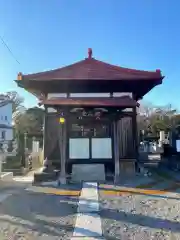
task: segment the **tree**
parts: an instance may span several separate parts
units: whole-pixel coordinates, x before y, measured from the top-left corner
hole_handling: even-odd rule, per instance
[[[13,115],[13,119],[14,121],[16,117],[25,112],[26,109],[23,104],[24,102],[24,98],[19,95],[16,91],[10,91],[4,94],[4,96],[5,96],[10,100],[12,101],[12,109]]]
[[[44,110],[41,108],[35,107],[27,109],[23,114],[18,115],[16,119],[15,120],[15,126],[18,133],[27,133],[33,135],[42,134],[44,117]]]
[[[25,108],[23,104],[24,102],[24,98],[23,98],[15,91],[10,91],[4,94],[1,94],[2,98],[5,98],[12,101],[13,120],[15,128],[15,132],[19,134],[20,133],[24,133],[26,132],[32,134],[38,134],[42,133],[43,122],[44,116],[44,110],[41,108],[35,107],[27,109]]]
[[[138,114],[137,118],[138,128],[139,131],[143,131],[145,135],[146,135],[151,124],[151,122],[154,110],[153,110],[154,108],[152,104],[148,102],[142,102],[140,105]]]
[[[143,130],[145,136],[150,135],[154,137],[158,137],[159,136],[159,132],[163,130],[163,131],[167,132],[172,129],[175,125],[176,124],[174,119],[176,111],[170,104],[165,106],[159,107],[151,105],[153,104],[147,103],[141,104],[139,111],[138,122],[139,130]]]

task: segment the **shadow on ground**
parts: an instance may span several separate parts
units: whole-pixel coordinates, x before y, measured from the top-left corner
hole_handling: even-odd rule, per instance
[[[78,197],[71,197],[72,201],[67,198],[50,194],[46,194],[42,193],[24,191],[23,193],[11,196],[0,206],[0,224],[2,229],[7,227],[8,223],[11,224],[12,233],[11,231],[8,236],[15,234],[13,229],[16,229],[17,234],[29,234],[29,236],[34,233],[33,238],[36,239],[35,236],[43,236],[44,234],[52,237],[68,236],[72,235],[76,218],[77,206]]]
[[[124,212],[107,209],[102,209],[101,214],[100,214],[102,218],[113,219],[111,220],[127,222],[133,224],[139,225],[143,227],[148,227],[158,229],[163,229],[168,231],[171,230],[172,232],[176,232],[180,233],[180,226],[179,222],[176,222],[164,219],[164,220],[160,218],[156,218],[144,215],[136,214],[132,214]]]

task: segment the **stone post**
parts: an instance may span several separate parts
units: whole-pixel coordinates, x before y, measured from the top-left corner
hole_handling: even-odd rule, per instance
[[[6,154],[2,152],[0,154],[0,177],[2,173],[2,166],[4,161],[6,157]]]
[[[0,153],[0,175],[1,177],[2,169],[2,165],[3,159],[3,155],[4,154]]]
[[[165,140],[165,132],[164,131],[160,131],[159,136],[160,136],[159,140],[160,144],[160,147],[162,147]]]
[[[27,146],[27,133],[25,131],[24,136],[24,147],[26,150]]]

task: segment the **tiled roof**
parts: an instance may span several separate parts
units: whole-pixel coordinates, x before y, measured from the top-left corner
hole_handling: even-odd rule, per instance
[[[85,79],[96,80],[128,80],[139,79],[137,80],[144,79],[142,80],[151,79],[162,79],[161,71],[160,70],[152,71],[144,71],[126,68],[125,68],[107,63],[92,58],[92,51],[91,54],[89,52],[89,57],[83,60],[67,66],[53,70],[33,74],[23,75],[19,72],[18,79],[19,80],[23,79],[36,80],[77,80],[75,79],[81,80]]]
[[[2,107],[8,104],[8,103],[12,103],[12,101],[10,100],[0,100],[0,107]]]
[[[13,127],[9,125],[4,124],[0,124],[0,128],[12,129]]]

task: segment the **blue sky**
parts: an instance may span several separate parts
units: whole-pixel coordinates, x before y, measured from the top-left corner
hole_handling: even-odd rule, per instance
[[[26,106],[31,106],[36,104],[36,99],[25,91],[16,87],[16,85],[13,81],[16,77],[18,72],[29,73],[52,69],[67,65],[85,58],[87,55],[87,48],[91,46],[95,58],[125,67],[148,70],[162,69],[162,72],[166,77],[163,84],[157,87],[146,96],[145,100],[150,101],[155,104],[162,105],[170,103],[174,106],[180,109],[180,32],[180,0],[98,0],[33,0],[0,0],[0,34],[4,39],[13,52],[20,64],[15,61],[0,41],[0,92],[16,90],[24,97]]]

